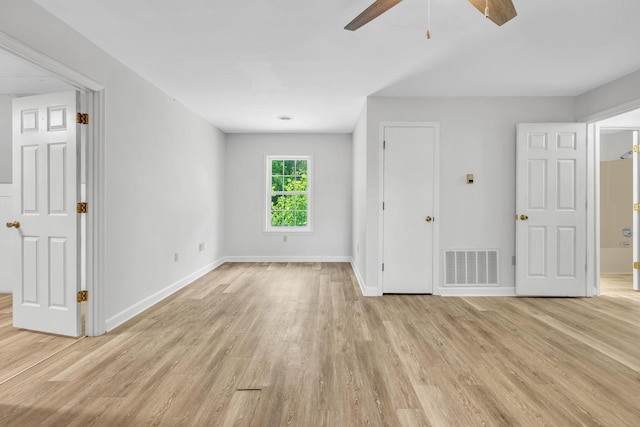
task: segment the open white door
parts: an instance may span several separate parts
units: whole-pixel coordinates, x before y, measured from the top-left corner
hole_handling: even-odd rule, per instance
[[[76,206],[80,194],[79,165],[80,133],[76,121],[79,99],[77,91],[17,98],[13,100],[13,175],[15,216],[13,225],[20,240],[19,249],[20,269],[19,280],[13,294],[13,318],[15,327],[70,336],[79,336],[82,330],[80,305],[76,301],[79,285],[79,221]]]
[[[385,148],[384,153],[383,189],[384,195],[383,222],[383,293],[429,294],[433,293],[434,268],[435,198],[435,169],[437,141],[437,129],[435,125],[425,126],[385,126],[384,131]]]
[[[553,124],[519,124],[517,130],[516,213],[516,293],[520,295],[543,296],[587,296],[586,270],[587,170],[586,124],[580,123]]]

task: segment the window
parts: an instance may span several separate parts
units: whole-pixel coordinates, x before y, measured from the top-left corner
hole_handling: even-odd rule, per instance
[[[310,188],[311,156],[267,156],[267,174],[266,179],[267,183],[266,212],[266,231],[283,232],[290,232],[311,231],[311,195]]]

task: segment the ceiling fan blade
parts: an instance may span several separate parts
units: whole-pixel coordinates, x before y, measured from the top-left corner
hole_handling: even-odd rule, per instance
[[[489,19],[499,26],[501,26],[518,15],[513,4],[512,0],[468,0],[483,14],[485,14],[485,9],[488,4],[489,10]]]
[[[403,0],[377,0],[372,4],[348,24],[343,28],[347,30],[353,31],[361,27],[385,12]]]

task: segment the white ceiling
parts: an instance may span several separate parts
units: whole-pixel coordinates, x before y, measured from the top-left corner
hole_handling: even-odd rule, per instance
[[[48,93],[59,91],[68,90],[73,87],[59,80],[51,74],[21,60],[10,54],[5,52],[0,49],[0,95],[20,96],[24,95]]]
[[[134,0],[34,0],[103,49],[225,132],[351,132],[367,96],[575,96],[640,68],[637,43],[640,39],[640,0],[513,0],[519,16],[500,28],[484,18],[467,0],[431,0],[433,39],[426,40],[426,0],[406,0],[356,32],[345,31],[343,27],[374,0]],[[286,122],[276,119],[282,114],[294,118]]]

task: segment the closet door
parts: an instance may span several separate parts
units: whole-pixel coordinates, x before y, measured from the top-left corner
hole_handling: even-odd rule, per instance
[[[433,294],[433,287],[437,250],[434,246],[434,238],[436,223],[435,209],[436,205],[435,194],[437,131],[437,125],[430,126],[388,126],[384,127],[383,216],[383,270],[382,275],[383,293]]]

